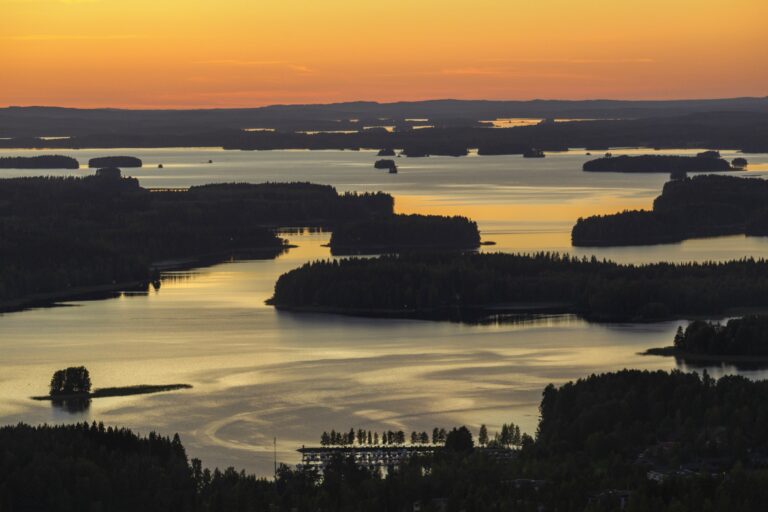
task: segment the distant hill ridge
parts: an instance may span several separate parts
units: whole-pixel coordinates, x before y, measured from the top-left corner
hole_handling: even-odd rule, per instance
[[[213,130],[253,127],[284,129],[333,128],[350,119],[358,119],[360,127],[370,124],[380,124],[380,118],[399,119],[427,118],[432,121],[449,122],[460,127],[482,120],[510,117],[603,119],[669,117],[704,112],[768,112],[768,98],[745,97],[739,98],[683,100],[535,100],[524,101],[440,99],[436,100],[383,103],[364,101],[324,104],[288,105],[274,105],[252,108],[159,110],[102,108],[92,109],[40,106],[14,106],[0,109],[0,137],[67,136],[98,133],[135,132],[140,129],[145,130],[186,133],[202,129]]]

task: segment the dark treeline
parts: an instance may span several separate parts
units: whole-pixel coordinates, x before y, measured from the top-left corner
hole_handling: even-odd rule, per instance
[[[236,184],[213,184],[191,187],[188,192],[188,196],[172,192],[159,194],[163,197],[163,202],[171,208],[189,201],[204,209],[208,202],[225,205],[222,212],[209,208],[205,215],[220,215],[220,222],[242,222],[276,226],[309,226],[332,227],[340,223],[371,217],[384,217],[393,215],[394,205],[394,198],[386,193],[338,193],[333,186],[307,183],[272,183],[254,184],[238,183]]]
[[[495,458],[493,450],[477,450],[472,435],[464,426],[445,432],[445,448],[414,457],[382,474],[358,466],[353,460],[337,456],[328,463],[322,475],[312,468],[280,466],[273,482],[230,469],[224,471],[204,469],[199,460],[188,461],[181,441],[152,434],[142,438],[127,430],[88,424],[53,427],[20,426],[0,428],[0,506],[6,511],[62,510],[231,512],[269,510],[309,512],[319,510],[351,511],[454,510],[479,511],[498,510],[661,511],[763,511],[768,491],[768,382],[729,376],[716,381],[704,375],[628,370],[593,376],[557,388],[551,385],[544,390],[536,439],[528,438],[513,457]]]
[[[707,376],[678,372],[625,370],[617,373],[594,376],[556,388],[551,385],[545,389],[540,407],[541,415],[535,447],[527,454],[535,458],[536,477],[551,478],[561,490],[587,486],[592,489],[590,510],[618,510],[617,502],[610,506],[611,494],[596,492],[600,489],[626,489],[629,501],[626,510],[761,510],[768,495],[765,485],[768,481],[768,381],[753,382],[742,377],[730,376],[715,381]]]
[[[401,430],[397,431],[382,431],[380,435],[379,432],[368,430],[351,428],[348,432],[332,430],[329,432],[323,432],[320,438],[320,446],[378,446],[397,445],[402,446],[406,444],[407,440],[405,432]],[[444,444],[446,440],[447,432],[444,428],[440,428],[434,427],[432,434],[432,438],[426,431],[420,432],[412,431],[410,437],[410,445],[425,445],[431,443],[435,445]]]
[[[0,180],[0,301],[13,308],[48,294],[71,293],[83,287],[113,286],[117,283],[146,282],[152,278],[150,269],[153,262],[240,253],[273,257],[284,249],[284,242],[274,234],[272,227],[286,225],[323,225],[376,215],[392,215],[393,198],[384,194],[338,194],[333,187],[303,183],[250,185],[233,184],[193,187],[187,192],[154,192],[141,188],[136,180],[109,173],[79,178],[24,178]]]
[[[745,233],[749,235],[768,236],[768,181],[761,179],[749,179],[732,176],[705,175],[668,182],[663,187],[662,194],[655,199],[652,211],[626,211],[612,215],[596,216],[579,219],[572,230],[572,243],[577,246],[598,246],[637,245],[674,242],[695,237]]]
[[[358,101],[332,104],[298,105],[275,105],[256,108],[181,110],[82,109],[53,107],[12,107],[0,109],[0,137],[24,137],[54,135],[76,136],[103,133],[182,133],[219,132],[224,130],[262,127],[282,131],[347,130],[384,124],[397,125],[423,125],[425,119],[434,126],[472,126],[485,119],[508,118],[632,119],[670,117],[709,112],[742,112],[747,113],[768,112],[768,98],[730,98],[713,100],[638,101],[604,100],[571,101],[553,100],[513,101],[463,100],[434,100],[407,102],[383,103]]]
[[[100,130],[91,129],[79,134],[70,129],[70,139],[48,140],[26,137],[0,141],[0,147],[108,148],[119,147],[175,147],[212,146],[230,149],[264,150],[277,149],[319,149],[402,148],[411,156],[438,155],[464,156],[469,148],[481,148],[484,154],[521,154],[532,147],[547,152],[583,147],[590,149],[617,147],[702,148],[736,149],[754,152],[768,151],[768,113],[762,112],[703,112],[675,117],[552,123],[507,129],[480,128],[476,119],[457,123],[447,121],[431,129],[386,131],[361,129],[357,123],[323,122],[323,130],[360,130],[353,133],[328,133],[306,134],[274,126],[278,131],[247,132],[242,130],[254,124],[241,124],[214,129],[208,124],[203,123],[193,130],[189,124],[175,127],[169,125],[159,130],[144,129],[130,123],[119,129]],[[294,128],[299,131],[313,128]]]
[[[34,427],[24,425],[0,428],[0,510],[13,512],[50,510],[69,511],[99,510],[104,511],[178,511],[193,510],[197,500],[195,485],[185,452],[177,436],[172,440],[152,433],[147,438],[139,437],[127,429],[106,428],[102,425],[77,424],[57,427],[46,426]]]
[[[660,155],[640,155],[636,156],[622,155],[591,160],[583,164],[583,170],[587,172],[613,172],[636,173],[675,173],[698,172],[716,172],[734,170],[725,159],[705,155],[695,156]]]
[[[34,156],[0,157],[0,168],[11,169],[79,169],[79,162],[75,159],[71,157],[60,155],[42,155],[40,156]]]
[[[410,317],[461,320],[477,320],[477,313],[551,309],[555,305],[597,321],[651,320],[691,315],[721,313],[731,308],[768,306],[768,261],[748,259],[721,263],[702,263],[630,265],[548,253],[521,255],[499,254],[416,254],[365,259],[312,262],[285,274],[278,279],[271,303],[281,309],[306,310],[372,316]]]
[[[137,168],[142,167],[143,164],[140,158],[129,156],[107,156],[105,157],[99,157],[90,159],[87,165],[91,168],[96,168],[115,167],[124,168],[128,167],[133,168]]]
[[[342,224],[335,228],[331,237],[330,244],[333,254],[348,254],[368,251],[381,252],[420,248],[444,248],[471,249],[480,246],[480,235],[476,223],[465,217],[457,216],[452,217],[432,215],[393,215],[391,216],[371,218],[357,222]]]
[[[449,432],[444,428],[433,427],[431,434],[426,431],[412,431],[407,438],[405,431],[384,431],[380,432],[363,429],[356,429],[352,428],[348,431],[334,430],[323,432],[320,438],[320,446],[325,447],[339,446],[344,447],[350,447],[405,446],[408,442],[412,446],[444,446],[448,439]],[[500,448],[520,447],[524,444],[532,443],[533,439],[529,435],[522,433],[520,427],[512,423],[504,423],[500,432],[496,432],[491,438],[484,423],[480,428],[478,434],[478,443],[481,447]]]
[[[750,315],[742,318],[730,319],[725,325],[718,323],[697,320],[690,323],[685,329],[679,328],[674,340],[674,348],[676,352],[707,355],[764,356],[768,355],[768,315]]]

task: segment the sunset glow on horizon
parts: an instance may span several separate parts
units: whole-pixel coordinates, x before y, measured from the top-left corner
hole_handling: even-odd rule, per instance
[[[445,98],[470,99],[654,99],[768,96],[768,3],[764,0],[700,1],[477,0],[473,2],[425,0],[380,2],[335,0],[250,0],[189,1],[165,0],[0,0],[0,106],[19,105],[144,108],[249,107],[280,103],[320,103],[362,100],[391,101]]]

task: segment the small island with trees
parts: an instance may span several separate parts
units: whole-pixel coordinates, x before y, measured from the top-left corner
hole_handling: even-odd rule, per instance
[[[374,164],[374,168],[379,169],[384,169],[389,170],[389,172],[394,174],[398,172],[397,166],[394,160],[390,159],[379,159]]]
[[[463,216],[411,215],[398,214],[384,217],[375,217],[355,222],[341,224],[333,229],[330,242],[330,246],[333,254],[353,254],[390,252],[417,249],[476,249],[480,244],[480,234],[476,223]]]
[[[193,388],[188,384],[141,385],[101,388],[92,390],[92,385],[89,371],[83,366],[57,370],[53,375],[50,384],[48,395],[36,396],[31,398],[38,401],[47,400],[55,401],[86,400],[97,398],[125,396],[154,393]]]
[[[632,156],[628,155],[614,156],[609,156],[588,161],[583,164],[583,171],[589,172],[653,173],[708,172],[717,172],[738,170],[742,167],[734,167],[724,159],[720,158],[719,151],[706,151],[693,156],[661,155],[642,155]]]
[[[664,186],[661,194],[654,201],[652,210],[626,211],[615,214],[594,216],[578,219],[572,230],[572,242],[574,246],[617,246],[654,244],[678,242],[690,238],[739,234],[758,236],[768,236],[768,181],[758,178],[746,178],[718,175],[703,175],[690,178],[669,181]]]
[[[91,158],[88,163],[88,168],[118,167],[119,168],[140,168],[143,164],[142,160],[136,157],[128,156],[108,156],[102,157]]]
[[[42,155],[38,156],[32,156],[0,157],[0,168],[5,169],[79,169],[80,165],[78,161],[72,157],[61,155]]]

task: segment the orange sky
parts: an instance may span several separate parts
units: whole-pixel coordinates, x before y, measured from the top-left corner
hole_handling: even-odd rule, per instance
[[[768,95],[768,0],[372,0],[0,0],[0,105],[114,106],[128,108],[250,106],[278,103],[310,103],[355,100],[393,101],[436,98],[515,99],[550,98],[696,98]]]

